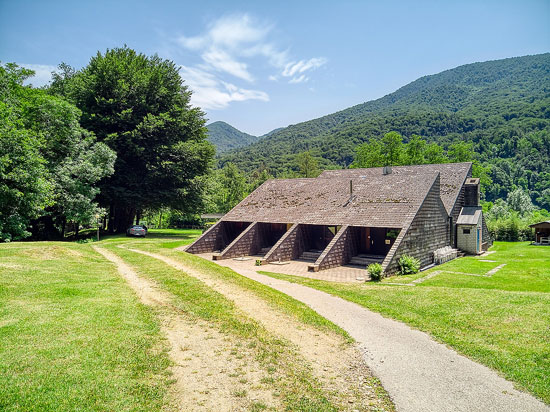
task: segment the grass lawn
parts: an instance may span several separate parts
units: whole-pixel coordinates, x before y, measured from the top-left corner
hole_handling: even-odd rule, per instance
[[[139,303],[137,298],[110,264],[91,250],[90,245],[62,242],[32,242],[0,244],[0,411],[55,411],[66,410],[107,411],[159,411],[166,402],[169,361],[154,313]]]
[[[211,275],[250,291],[301,322],[322,330],[334,332],[352,342],[345,332],[303,304],[281,293],[205,260],[179,252],[175,248],[193,241],[201,232],[194,230],[152,230],[145,239],[116,235],[103,237],[100,242],[87,243],[49,242],[0,244],[0,411],[106,411],[153,411],[170,410],[173,406],[170,390],[172,380],[166,340],[161,336],[158,313],[142,304],[112,264],[92,249],[91,245],[98,245],[118,255],[141,275],[154,281],[173,296],[174,307],[185,317],[202,321],[236,340],[235,352],[244,346],[261,365],[265,374],[261,381],[271,387],[287,410],[306,411],[336,411],[348,403],[347,394],[338,394],[323,386],[313,375],[308,365],[288,342],[267,332],[264,328],[237,309],[232,302],[200,281],[155,259],[118,247],[122,245],[163,254],[179,260]],[[385,399],[386,408],[392,410],[391,403],[381,388],[378,395]],[[263,410],[267,407],[260,403],[250,403],[250,410]],[[373,377],[371,385],[378,388],[379,382]],[[237,396],[247,396],[245,387]]]
[[[467,257],[455,260],[418,274],[409,276],[396,276],[377,283],[370,282],[360,285],[329,282],[294,276],[262,272],[271,276],[310,286],[354,302],[392,318],[400,320],[428,333],[437,340],[450,346],[459,352],[498,371],[503,376],[550,404],[550,303],[550,248],[533,246],[525,242],[518,243],[496,242],[491,249],[494,253],[486,257]],[[434,271],[444,271],[415,286],[401,286],[387,284],[392,282],[407,283]],[[502,264],[507,264],[490,277],[481,275]],[[472,276],[455,272],[461,272],[480,276]],[[482,262],[488,259],[495,262]]]
[[[187,315],[210,322],[218,327],[224,333],[235,336],[240,342],[241,347],[246,347],[251,350],[263,369],[265,375],[263,380],[277,392],[287,410],[298,411],[335,411],[339,409],[326,396],[309,369],[286,342],[270,334],[261,326],[238,310],[232,302],[193,277],[185,275],[182,271],[175,269],[156,259],[124,249],[112,246],[108,249],[118,255],[131,265],[143,276],[150,278],[174,296],[174,305]],[[306,306],[294,301],[297,307],[292,307],[296,313],[302,311],[312,312],[314,317],[322,318]],[[262,409],[261,405],[251,404],[250,409]],[[148,244],[146,249],[155,249],[153,242]],[[229,378],[220,373],[220,380]],[[146,246],[143,241],[140,246]]]

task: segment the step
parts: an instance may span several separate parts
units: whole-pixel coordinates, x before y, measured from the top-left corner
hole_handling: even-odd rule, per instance
[[[262,248],[254,255],[256,256],[260,256],[262,257],[266,255],[271,249],[271,247],[265,247],[267,248]]]
[[[318,259],[322,252],[316,251],[306,251],[300,256],[300,260],[315,262]]]
[[[366,254],[361,253],[361,254],[356,255],[355,257],[364,258],[374,260],[378,260],[383,261],[385,257],[385,255]]]
[[[361,267],[364,268],[373,263],[382,263],[384,258],[384,256],[378,255],[366,255],[362,254],[353,257],[348,264],[348,265]]]

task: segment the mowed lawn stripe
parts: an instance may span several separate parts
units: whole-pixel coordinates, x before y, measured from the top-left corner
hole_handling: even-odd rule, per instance
[[[168,382],[167,370],[169,363],[154,312],[141,304],[111,264],[84,245],[56,242],[0,244],[0,409],[7,411],[103,411],[107,410],[160,411],[165,404]]]

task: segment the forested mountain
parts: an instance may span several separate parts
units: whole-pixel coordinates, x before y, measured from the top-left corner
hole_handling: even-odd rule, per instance
[[[221,156],[220,165],[231,161],[244,170],[251,171],[266,167],[275,175],[283,173],[294,161],[296,154],[307,150],[319,158],[321,167],[348,167],[353,160],[355,148],[358,144],[381,136],[390,131],[396,131],[403,135],[406,142],[413,133],[445,147],[458,140],[472,143],[478,160],[491,166],[492,185],[487,190],[487,200],[503,197],[516,185],[529,189],[534,201],[547,189],[550,197],[550,61],[550,53],[512,58],[465,65],[433,75],[423,77],[386,96],[323,117],[284,128],[250,146],[232,151]]]
[[[283,129],[284,128],[277,128],[261,136],[255,136],[242,132],[224,121],[217,121],[207,125],[208,133],[208,140],[216,146],[217,153],[220,154],[235,149],[250,145]]]
[[[259,140],[261,137],[251,135],[240,131],[227,123],[220,121],[216,121],[206,126],[208,130],[208,140],[216,146],[217,153],[222,153],[232,149],[234,149],[249,145]]]

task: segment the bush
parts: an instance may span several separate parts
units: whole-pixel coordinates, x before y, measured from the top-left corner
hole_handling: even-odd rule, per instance
[[[398,264],[399,266],[399,275],[405,275],[414,274],[418,272],[420,268],[420,260],[408,255],[404,255],[399,258]]]
[[[381,279],[383,271],[382,268],[381,264],[377,263],[372,263],[374,264],[370,264],[367,268],[368,274],[369,272],[370,278],[374,281],[378,281]]]
[[[260,259],[256,259],[255,264],[256,266],[260,266],[262,265],[262,261]]]

